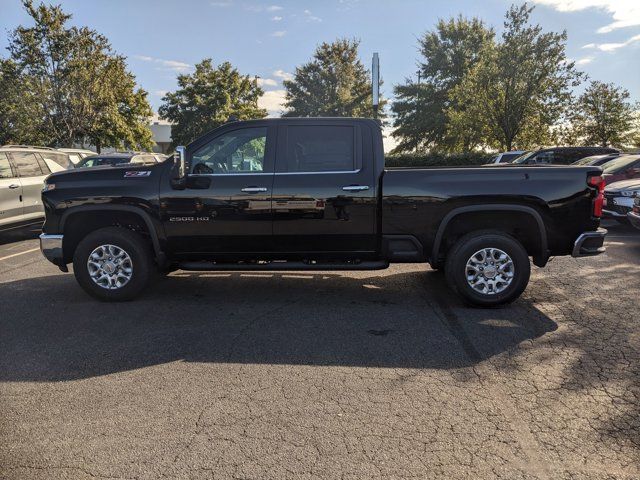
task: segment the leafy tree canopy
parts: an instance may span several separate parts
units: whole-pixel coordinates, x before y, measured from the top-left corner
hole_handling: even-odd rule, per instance
[[[127,70],[125,58],[114,53],[108,40],[97,32],[86,27],[67,26],[71,16],[65,13],[60,6],[34,5],[33,0],[23,0],[23,5],[34,22],[32,27],[19,26],[9,36],[8,59],[0,59],[0,111],[4,114],[0,126],[0,140],[21,143],[34,143],[55,146],[70,146],[75,143],[88,141],[98,147],[107,146],[122,148],[149,149],[152,145],[152,135],[147,123],[152,114],[145,91],[136,87],[135,77]]]
[[[285,116],[296,117],[330,116],[345,117],[373,117],[371,74],[358,57],[359,40],[339,39],[332,43],[325,42],[318,46],[311,61],[297,68],[293,79],[283,81],[286,91]],[[378,117],[383,118],[385,101],[381,98]]]
[[[462,80],[467,73],[478,61],[485,46],[493,41],[494,31],[486,27],[482,21],[476,18],[468,20],[460,15],[457,19],[439,20],[435,30],[424,34],[420,41],[420,50],[423,60],[419,65],[418,73],[420,78],[418,84],[408,79],[404,85],[395,85],[394,90],[396,98],[392,108],[395,115],[393,136],[399,140],[395,152],[420,151],[430,149],[443,151],[460,149],[469,150],[480,141],[472,135],[461,146],[457,144],[461,137],[456,135],[453,139],[448,133],[448,120],[446,112],[448,108],[464,116],[464,106],[451,99],[451,92]]]
[[[593,81],[585,91],[578,99],[574,113],[571,117],[571,121],[574,131],[574,135],[578,141],[586,145],[599,145],[603,147],[611,146],[621,148],[634,143],[634,109],[629,99],[630,95],[628,91],[609,83]]]
[[[205,59],[195,66],[194,74],[183,74],[178,76],[178,89],[174,92],[167,93],[159,110],[160,115],[174,123],[172,130],[172,140],[174,145],[184,145],[226,122],[232,116],[242,120],[263,118],[267,116],[267,111],[258,107],[258,100],[263,93],[255,78],[240,74],[229,62],[224,62],[215,68],[211,59]]]
[[[571,89],[580,84],[583,74],[575,70],[575,63],[568,60],[565,53],[566,33],[543,32],[541,27],[530,23],[532,8],[526,5],[512,6],[506,14],[501,42],[485,45],[479,60],[454,90],[452,96],[454,103],[465,106],[466,115],[461,115],[451,106],[448,110],[450,134],[472,131],[483,139],[484,144],[497,148],[510,150],[514,147],[528,148],[545,143],[551,135],[551,127],[561,122],[565,117],[572,98]]]

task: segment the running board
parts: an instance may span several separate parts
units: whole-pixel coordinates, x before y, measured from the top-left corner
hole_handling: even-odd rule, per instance
[[[384,261],[365,261],[354,263],[315,263],[298,261],[294,262],[279,262],[251,263],[227,263],[200,261],[186,261],[178,263],[179,269],[190,271],[320,271],[361,270],[378,270],[388,268],[389,263]]]

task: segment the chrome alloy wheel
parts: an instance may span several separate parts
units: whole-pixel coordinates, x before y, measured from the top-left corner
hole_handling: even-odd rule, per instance
[[[106,245],[101,245],[94,249],[89,256],[87,263],[87,268],[91,279],[100,287],[110,290],[115,290],[123,287],[130,281],[133,273],[133,264],[128,252],[117,246],[108,244]]]
[[[466,278],[469,285],[477,292],[487,295],[494,295],[503,292],[512,283],[515,271],[513,261],[507,253],[497,248],[484,248],[474,253],[468,260],[466,264]]]

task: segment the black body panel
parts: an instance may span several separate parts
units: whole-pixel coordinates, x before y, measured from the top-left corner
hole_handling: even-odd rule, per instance
[[[360,262],[427,262],[438,265],[455,235],[471,224],[478,229],[509,228],[515,220],[523,225],[514,229],[537,264],[543,265],[550,255],[569,255],[580,233],[597,230],[600,220],[592,216],[596,188],[587,185],[588,177],[602,173],[599,167],[505,166],[462,168],[385,169],[380,126],[371,119],[270,119],[226,124],[188,145],[186,152],[189,175],[184,189],[177,188],[171,183],[176,170],[173,159],[151,166],[98,167],[57,173],[48,177],[48,184],[56,186],[42,193],[46,211],[45,234],[64,234],[66,244],[73,231],[67,228],[81,212],[98,225],[104,221],[127,226],[137,222],[150,238],[157,257],[168,262],[219,262],[277,260],[332,262],[343,260],[345,269]],[[317,161],[317,144],[333,143],[327,154],[332,168]],[[246,140],[255,131],[266,131],[263,137]],[[318,142],[313,142],[314,129],[318,129]]]

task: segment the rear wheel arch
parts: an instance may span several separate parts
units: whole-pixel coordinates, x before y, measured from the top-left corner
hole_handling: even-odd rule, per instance
[[[431,251],[430,262],[433,268],[441,268],[444,263],[444,257],[456,241],[463,236],[475,231],[484,230],[500,231],[510,235],[522,243],[533,258],[533,263],[538,266],[544,266],[549,258],[547,231],[545,224],[540,213],[532,207],[523,205],[495,204],[484,204],[460,207],[452,210],[441,221],[437,231]]]

